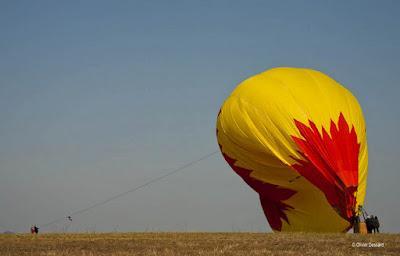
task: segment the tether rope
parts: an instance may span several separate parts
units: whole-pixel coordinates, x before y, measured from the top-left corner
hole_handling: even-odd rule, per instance
[[[215,151],[183,165],[163,175],[154,178],[140,185],[128,190],[110,197],[104,200],[98,202],[85,208],[80,209],[73,212],[61,218],[56,219],[50,222],[40,225],[38,227],[43,228],[64,220],[65,220],[66,217],[70,217],[78,215],[88,211],[92,209],[103,205],[111,201],[121,197],[127,194],[132,193],[151,184],[161,180],[170,176],[191,166],[212,156],[218,152],[220,151],[218,150]]]

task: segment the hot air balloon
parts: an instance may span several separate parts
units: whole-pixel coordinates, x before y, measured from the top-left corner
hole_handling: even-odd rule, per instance
[[[239,84],[223,104],[217,118],[217,138],[222,154],[233,170],[253,189],[258,193],[264,213],[273,231],[338,232],[346,232],[352,227],[353,219],[359,206],[363,205],[366,192],[367,178],[368,155],[365,123],[360,105],[350,91],[331,78],[321,72],[309,69],[284,67],[272,69],[253,76]]]

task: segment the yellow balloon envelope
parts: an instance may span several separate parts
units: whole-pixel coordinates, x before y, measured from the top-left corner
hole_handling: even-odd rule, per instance
[[[249,78],[241,83],[224,102],[217,119],[217,138],[223,156],[235,172],[250,186],[258,192],[263,210],[272,229],[276,231],[345,232],[351,227],[353,218],[359,205],[363,204],[366,191],[368,155],[365,124],[361,108],[351,92],[334,80],[322,73],[311,69],[293,68],[275,68]]]

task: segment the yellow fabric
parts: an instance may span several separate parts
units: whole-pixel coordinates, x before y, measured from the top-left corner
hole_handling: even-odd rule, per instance
[[[284,202],[293,207],[285,211],[290,224],[282,221],[282,231],[341,232],[349,226],[348,222],[340,217],[327,201],[323,193],[306,179],[302,178],[295,179],[300,175],[290,166],[296,163],[293,158],[302,159],[297,147],[291,136],[302,137],[294,123],[294,119],[306,124],[310,119],[316,124],[320,133],[323,126],[327,128],[328,134],[331,120],[337,121],[341,112],[350,126],[354,126],[360,148],[358,169],[359,179],[358,190],[356,194],[357,206],[363,204],[366,191],[368,159],[368,155],[365,124],[362,111],[356,99],[351,92],[329,77],[318,71],[299,68],[275,68],[249,78],[241,83],[224,102],[217,120],[217,139],[223,153],[236,161],[236,166],[251,170],[250,176],[258,180],[298,191],[295,195]]]

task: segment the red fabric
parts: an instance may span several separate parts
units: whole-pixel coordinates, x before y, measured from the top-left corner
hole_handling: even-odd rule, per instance
[[[321,135],[316,126],[313,122],[309,120],[309,126],[308,126],[294,119],[295,124],[303,138],[292,136],[299,149],[303,159],[297,159],[293,157],[297,163],[291,166],[324,193],[328,201],[344,219],[350,221],[354,213],[356,201],[354,194],[357,190],[358,184],[358,160],[360,144],[357,141],[357,136],[354,127],[350,128],[341,112],[337,126],[332,120],[330,124],[330,137],[323,126]]]
[[[230,157],[223,153],[224,158],[235,172],[251,187],[257,192],[259,193],[260,200],[265,215],[272,229],[280,231],[282,227],[282,219],[288,223],[289,223],[287,216],[284,211],[289,209],[293,209],[293,207],[289,205],[281,202],[288,199],[296,193],[296,191],[285,188],[283,188],[273,184],[263,182],[250,177],[251,170],[239,167],[235,165],[236,160]]]

